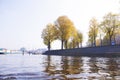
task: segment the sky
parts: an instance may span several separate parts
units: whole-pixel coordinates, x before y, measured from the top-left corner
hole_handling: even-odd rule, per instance
[[[0,48],[15,49],[20,49],[21,47],[25,47],[26,49],[30,49],[47,48],[45,44],[44,46],[43,40],[41,37],[42,31],[46,26],[49,23],[54,23],[60,15],[61,16],[65,15],[67,16],[72,20],[76,28],[83,33],[84,39],[84,40],[83,44],[85,45],[87,41],[88,36],[89,22],[92,17],[94,17],[99,21],[101,21],[104,15],[110,12],[115,13],[120,13],[120,0],[0,0]],[[61,45],[60,41],[57,40],[52,43],[52,48],[55,49],[59,49]]]

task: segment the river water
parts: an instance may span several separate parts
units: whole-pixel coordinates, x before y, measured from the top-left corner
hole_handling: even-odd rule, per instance
[[[56,56],[38,55],[34,55],[24,54],[26,55],[18,54],[7,54],[5,55],[0,55],[0,80],[120,80],[120,57],[81,57],[63,56]]]

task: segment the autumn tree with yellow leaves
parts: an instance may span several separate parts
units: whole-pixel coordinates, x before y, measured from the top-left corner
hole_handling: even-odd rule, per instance
[[[77,31],[75,32],[77,33],[72,36],[71,37],[69,41],[68,42],[68,47],[69,49],[74,48],[80,48],[80,45],[82,47],[83,38],[83,34],[79,31]]]
[[[113,37],[114,39],[116,35],[116,31],[118,31],[120,27],[120,22],[118,18],[119,18],[119,15],[118,14],[108,13],[108,14],[104,16],[103,21],[102,21],[100,26],[102,30],[105,34],[106,37],[108,37],[109,45],[111,45],[112,41]]]
[[[77,30],[74,25],[72,21],[66,16],[62,16],[58,17],[58,18],[55,22],[55,24],[48,24],[45,29],[44,29],[42,33],[42,37],[44,42],[44,44],[48,46],[48,50],[50,50],[51,46],[51,44],[54,40],[59,39],[57,40],[61,40],[61,49],[65,48],[66,49],[70,48],[74,48],[78,47],[79,49],[80,44],[82,48],[82,45],[83,37],[82,33]]]
[[[43,29],[42,36],[44,43],[44,44],[48,46],[48,50],[50,50],[51,46],[51,43],[58,38],[58,34],[57,36],[58,32],[58,31],[54,24],[51,24],[51,23],[47,25],[45,29]]]
[[[83,34],[79,31],[77,33],[77,46],[79,49],[80,45],[82,47],[83,38]]]
[[[76,34],[74,25],[72,21],[66,16],[62,16],[58,17],[58,18],[55,23],[56,26],[59,32],[59,38],[57,39],[61,40],[61,49],[63,49],[64,45],[67,50],[68,46],[67,43],[68,45],[68,41],[73,34]]]
[[[88,40],[91,44],[92,46],[96,46],[96,38],[98,34],[98,23],[96,19],[94,18],[93,17],[90,21],[89,30],[88,35],[89,39]]]

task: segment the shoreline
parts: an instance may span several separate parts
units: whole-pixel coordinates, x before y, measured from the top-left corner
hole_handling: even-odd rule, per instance
[[[0,52],[0,54],[6,54],[4,52]]]
[[[92,47],[78,48],[70,49],[56,50],[47,51],[44,53],[42,54],[45,55],[52,55],[67,56],[94,56],[92,57],[96,56],[100,57],[98,56],[104,56],[102,57],[107,56],[105,57],[109,56],[108,57],[112,56],[110,57],[117,56],[115,57],[120,56],[120,46],[99,46],[97,47]]]

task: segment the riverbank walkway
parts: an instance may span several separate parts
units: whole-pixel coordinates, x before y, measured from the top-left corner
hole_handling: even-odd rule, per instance
[[[69,49],[59,50],[55,50],[47,51],[44,53],[42,54],[45,55],[54,55],[69,56],[120,56],[120,46],[101,46],[97,47],[93,47],[79,48]]]

